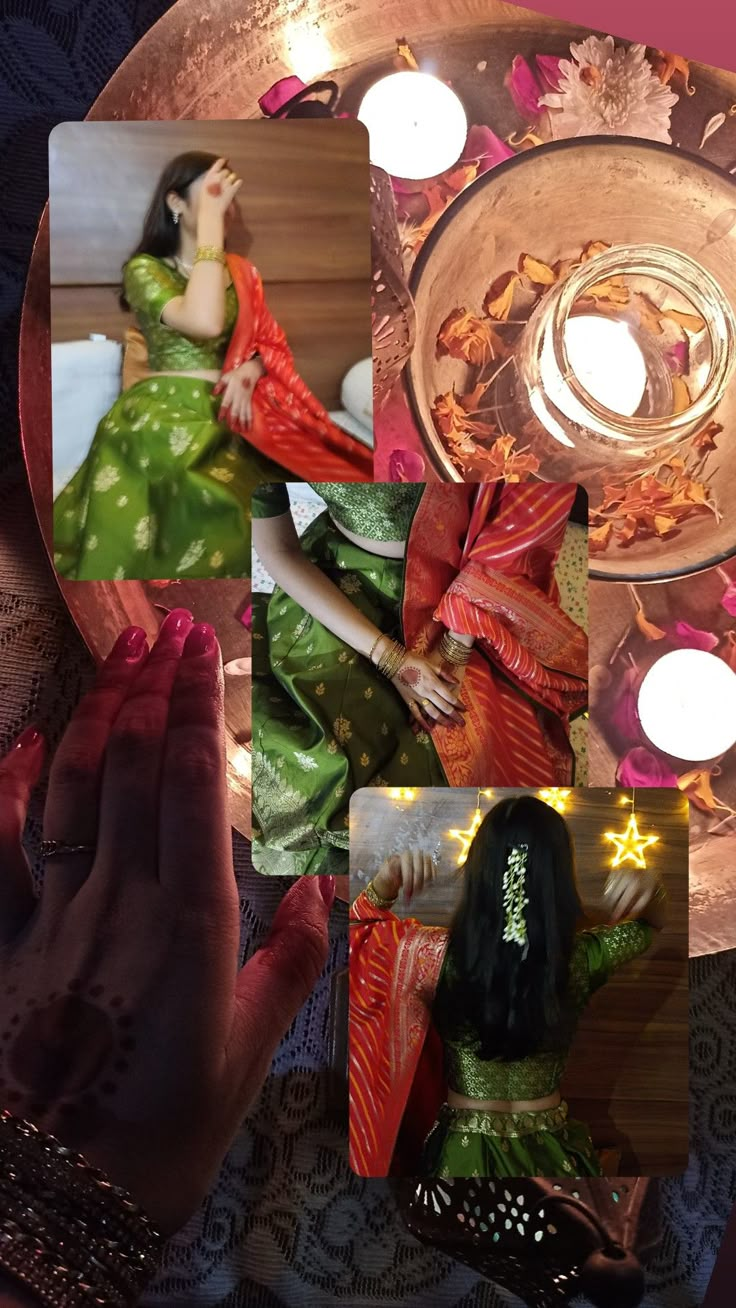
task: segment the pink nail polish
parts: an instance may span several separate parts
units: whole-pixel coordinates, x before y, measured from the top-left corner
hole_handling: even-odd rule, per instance
[[[165,634],[175,636],[179,636],[187,632],[191,628],[193,621],[193,615],[187,610],[183,608],[177,608],[170,611],[166,616],[159,630],[159,639]]]
[[[336,888],[336,880],[334,875],[324,875],[319,877],[319,889],[324,901],[328,908],[331,908],[335,898]]]
[[[211,653],[217,647],[217,639],[215,630],[210,624],[203,623],[193,626],[187,638],[183,653],[184,657],[195,657]]]
[[[108,657],[111,662],[134,661],[139,659],[143,653],[146,645],[146,634],[144,630],[135,626],[126,629],[119,635]]]
[[[41,731],[32,726],[28,726],[14,742],[13,749],[17,750],[34,748],[43,739]]]

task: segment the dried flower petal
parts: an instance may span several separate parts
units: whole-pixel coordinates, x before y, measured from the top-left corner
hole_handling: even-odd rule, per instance
[[[561,71],[560,66],[562,62],[560,57],[544,55],[536,55],[535,60],[540,79],[545,90],[557,91],[560,85]]]
[[[540,116],[541,110],[539,102],[543,89],[535,73],[522,55],[515,55],[509,71],[504,78],[504,84],[509,92],[519,114],[528,123],[535,123]]]
[[[597,527],[589,529],[588,536],[588,545],[590,553],[598,553],[604,551],[608,545],[614,525],[609,521]]]
[[[689,332],[697,334],[704,330],[706,324],[704,319],[698,315],[685,313],[672,309],[662,311],[662,317],[669,319]]]
[[[696,649],[710,652],[719,644],[719,638],[713,633],[694,627],[686,622],[680,620],[667,626],[666,631],[667,636],[671,643],[678,648],[685,648]]]
[[[692,445],[694,449],[698,451],[711,450],[716,448],[716,437],[722,433],[723,429],[721,424],[712,421],[701,431],[694,436],[692,440]]]
[[[470,127],[462,157],[463,163],[474,162],[476,169],[476,175],[479,176],[498,164],[514,156],[515,152],[488,127],[480,125],[474,125]]]
[[[524,253],[519,258],[518,271],[536,285],[548,286],[557,282],[556,274],[550,266],[528,254]]]
[[[711,784],[711,774],[710,770],[696,769],[686,772],[677,778],[677,784],[680,790],[685,793],[692,804],[703,811],[713,813],[721,806],[713,794]]]
[[[616,775],[616,783],[622,786],[675,787],[678,783],[678,778],[669,765],[662,759],[651,751],[641,745],[630,750],[620,761]]]
[[[483,310],[489,317],[499,321],[504,321],[508,319],[512,307],[515,289],[520,284],[520,278],[518,272],[510,271],[502,274],[494,280],[486,293],[483,303]]]
[[[690,70],[689,61],[683,57],[674,53],[656,50],[653,61],[660,80],[664,84],[669,84],[677,73],[683,78],[686,95],[691,96],[695,94],[696,88],[690,84]]]
[[[736,580],[729,582],[721,598],[721,603],[724,609],[732,616],[736,617]]]
[[[585,263],[597,255],[608,251],[611,247],[610,243],[597,240],[588,242],[583,249],[580,256],[580,263]]]
[[[687,409],[692,402],[689,390],[683,378],[675,374],[672,379],[673,393],[673,414],[677,414]]]
[[[503,342],[488,319],[479,318],[462,308],[452,311],[441,325],[438,335],[436,348],[437,358],[446,355],[479,366],[505,356],[506,350]]]
[[[665,359],[672,372],[681,376],[685,374],[689,371],[689,345],[687,339],[674,343],[664,354]]]
[[[663,331],[662,320],[662,312],[646,294],[637,291],[634,296],[634,305],[640,325],[645,329],[656,335],[661,335]]]
[[[642,608],[638,608],[635,617],[636,624],[638,628],[647,640],[658,640],[666,637],[666,631],[651,623],[646,617]]]
[[[390,454],[388,462],[389,481],[394,482],[412,482],[421,481],[425,471],[425,459],[417,453],[408,449],[395,448]]]
[[[710,137],[724,125],[727,116],[725,112],[719,112],[712,116],[708,121],[705,126],[699,148],[702,149]]]

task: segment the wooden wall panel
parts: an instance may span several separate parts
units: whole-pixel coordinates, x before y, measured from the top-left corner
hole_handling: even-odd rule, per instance
[[[579,1028],[563,1086],[573,1114],[589,1124],[596,1147],[621,1151],[620,1175],[665,1175],[681,1172],[687,1164],[688,1138],[688,825],[687,803],[679,791],[638,789],[636,793],[636,810],[640,831],[658,833],[659,842],[648,850],[648,866],[662,874],[669,893],[668,924],[645,957],[621,969],[592,1001]],[[461,892],[462,872],[455,867],[459,845],[448,836],[450,828],[466,828],[476,806],[477,792],[466,790],[417,790],[413,801],[393,801],[386,790],[368,789],[358,792],[351,803],[351,895],[355,896],[389,851],[420,846],[436,854],[442,874],[431,891],[407,907],[397,903],[397,915],[417,917],[428,925],[446,925]],[[622,831],[631,809],[619,800],[632,792],[579,788],[571,793],[567,814],[576,845],[578,882],[584,903],[596,900],[610,866],[613,846],[601,838],[605,830]],[[482,797],[483,811],[495,801]],[[518,791],[496,791],[494,798]]]

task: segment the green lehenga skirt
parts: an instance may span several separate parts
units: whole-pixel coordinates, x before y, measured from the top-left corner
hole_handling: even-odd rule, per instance
[[[253,608],[253,862],[260,872],[286,875],[348,873],[348,808],[352,792],[363,786],[445,786],[448,782],[428,731],[413,732],[408,707],[394,688],[367,660],[337,638],[278,587],[271,596],[255,595]],[[310,525],[301,540],[308,557],[383,631],[399,636],[405,560],[385,559],[347,541],[325,512]]]
[[[563,1100],[557,1108],[514,1113],[451,1108],[447,1103],[440,1110],[438,1120],[425,1141],[420,1171],[422,1176],[452,1178],[487,1177],[569,1177],[602,1176],[602,1171],[587,1128],[583,1124],[568,1118],[567,1104]]]
[[[256,451],[217,418],[221,399],[213,394],[213,383],[193,378],[167,376],[143,380],[122,394],[99,425],[87,458],[57,498],[54,507],[54,561],[59,574],[70,579],[161,579],[250,576],[250,505],[253,489],[264,481],[291,480],[291,476]]]

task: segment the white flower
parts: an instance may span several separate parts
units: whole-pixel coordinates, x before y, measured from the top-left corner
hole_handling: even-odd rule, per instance
[[[318,763],[314,758],[300,751],[294,751],[294,756],[297,762],[299,763],[303,770],[313,770],[318,768]]]
[[[153,515],[148,515],[139,519],[134,528],[134,543],[137,551],[144,551],[150,548],[155,530],[155,520]]]
[[[150,458],[147,456],[142,456],[139,461],[139,467],[143,470],[147,469],[150,463]]]
[[[222,566],[224,562],[224,556],[223,551],[217,550],[210,556],[209,563],[211,567],[218,568]]]
[[[123,494],[117,498],[116,502],[116,506],[120,508],[126,507],[128,503],[128,496]]]
[[[200,560],[204,553],[206,548],[204,539],[192,542],[180,560],[176,568],[177,573],[187,570],[196,564]]]
[[[168,442],[171,450],[174,455],[178,456],[182,454],[188,449],[192,442],[192,435],[186,428],[178,427],[174,427],[171,431]]]
[[[671,144],[670,125],[671,109],[679,99],[656,75],[646,58],[646,47],[638,43],[627,48],[615,46],[613,36],[602,38],[591,36],[582,42],[570,44],[571,60],[561,60],[559,89],[542,97],[539,103],[555,111],[551,115],[553,136],[557,139],[591,135],[628,135]]]
[[[125,579],[125,569],[120,565],[116,570],[114,574],[113,580],[120,581]]]
[[[99,539],[97,535],[92,534],[88,538],[86,543],[88,551],[93,551],[97,549],[99,545]]]
[[[117,469],[111,465],[105,465],[99,469],[94,478],[93,486],[96,491],[105,492],[117,483],[120,479],[120,475]]]

